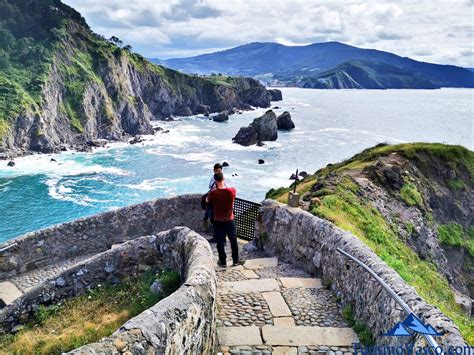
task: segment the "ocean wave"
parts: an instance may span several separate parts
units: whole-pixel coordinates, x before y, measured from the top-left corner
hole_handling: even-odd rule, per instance
[[[97,174],[127,175],[130,173],[120,168],[104,166],[96,163],[87,162],[89,161],[80,162],[79,159],[83,158],[82,152],[75,155],[65,153],[56,155],[35,155],[23,157],[15,159],[15,166],[0,170],[0,177],[13,177],[29,175],[64,176],[90,175]],[[56,162],[50,160],[55,158]]]
[[[155,155],[164,156],[169,156],[175,159],[179,159],[184,160],[190,162],[198,162],[207,163],[212,162],[216,159],[216,155],[211,152],[194,152],[181,154],[164,152],[162,150],[154,149],[147,149],[146,153]]]
[[[162,178],[156,178],[152,179],[147,179],[137,184],[127,184],[121,185],[128,188],[146,191],[150,191],[155,190],[159,188],[163,188],[168,186],[166,184],[169,180],[170,179]]]
[[[50,178],[45,181],[45,183],[48,188],[48,195],[55,200],[71,202],[81,206],[90,206],[92,205],[85,200],[85,194],[79,198],[75,196],[69,194],[73,190],[66,187],[60,183],[61,178],[56,177],[54,178]]]

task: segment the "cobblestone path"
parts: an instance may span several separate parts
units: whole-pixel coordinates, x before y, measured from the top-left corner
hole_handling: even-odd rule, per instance
[[[218,307],[217,322],[218,348],[219,353],[224,355],[235,354],[247,355],[280,354],[312,354],[349,355],[353,353],[352,344],[358,338],[342,317],[340,309],[331,292],[322,286],[320,279],[314,278],[302,270],[275,258],[263,258],[257,253],[242,251],[246,261],[243,266],[232,267],[230,261],[225,269],[216,265],[216,272],[218,280],[218,292],[217,303]],[[213,244],[214,255],[217,263],[217,251]]]

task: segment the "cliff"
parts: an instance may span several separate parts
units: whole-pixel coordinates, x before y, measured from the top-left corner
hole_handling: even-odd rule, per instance
[[[195,114],[204,107],[211,112],[234,108],[247,109],[251,106],[269,107],[271,94],[254,79],[213,76],[209,77],[190,76],[151,63],[114,38],[107,40],[91,31],[79,13],[57,0],[40,1],[34,0],[22,1],[0,0],[0,140],[0,156],[5,157],[26,154],[32,151],[48,153],[66,149],[87,149],[98,138],[120,141],[137,134],[153,133],[150,120]]]
[[[330,220],[340,227],[350,231],[361,239],[425,299],[438,307],[456,323],[468,342],[472,342],[474,323],[470,317],[472,298],[474,294],[474,229],[473,220],[474,153],[463,147],[438,144],[415,143],[391,146],[381,145],[366,150],[339,164],[331,164],[300,182],[297,189],[302,195],[303,208],[317,216]],[[267,196],[285,203],[288,187],[269,191]]]

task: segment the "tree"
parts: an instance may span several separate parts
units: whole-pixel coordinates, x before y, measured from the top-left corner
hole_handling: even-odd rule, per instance
[[[132,50],[132,46],[128,44],[124,46],[123,49],[129,52],[133,51]]]
[[[111,38],[110,36],[109,42],[110,42],[120,47],[124,44],[123,43],[118,37],[114,36],[112,36]]]

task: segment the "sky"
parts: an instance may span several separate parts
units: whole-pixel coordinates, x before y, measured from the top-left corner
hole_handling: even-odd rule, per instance
[[[303,45],[317,42],[338,41],[359,47],[383,50],[418,60],[438,63],[474,67],[474,0],[430,1],[421,0],[377,1],[259,0],[62,0],[82,14],[94,31],[107,37],[117,36],[126,44],[132,45],[134,51],[147,57],[164,59],[176,57],[185,57],[222,50],[253,42],[276,42],[287,45]]]

